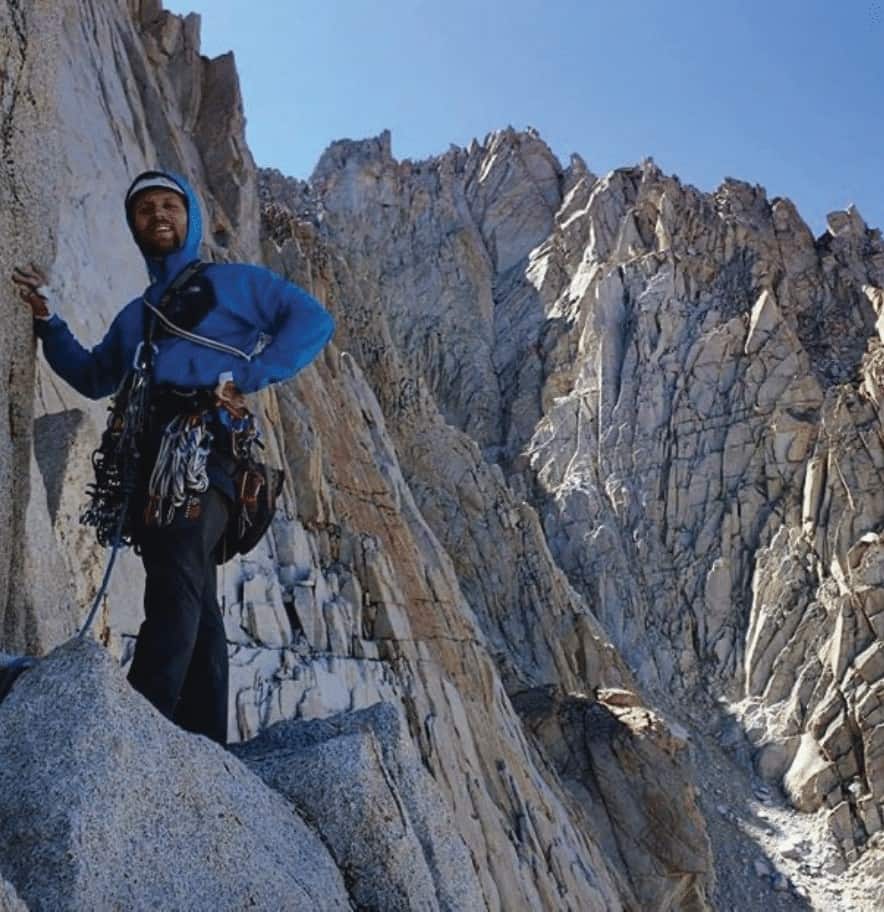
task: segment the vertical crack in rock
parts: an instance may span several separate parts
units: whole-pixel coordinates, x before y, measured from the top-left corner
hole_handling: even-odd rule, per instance
[[[31,548],[34,534],[42,522],[39,512],[29,507],[36,477],[31,456],[33,381],[33,349],[28,312],[7,281],[14,265],[51,259],[56,237],[57,209],[55,169],[58,161],[54,121],[53,87],[58,59],[56,39],[60,12],[53,3],[6,0],[0,10],[0,233],[5,239],[0,256],[0,273],[5,277],[0,299],[7,329],[0,344],[0,360],[6,368],[0,403],[3,427],[0,461],[0,525],[7,531],[0,549],[0,626],[5,650],[35,652],[48,647],[64,626],[57,616],[65,597],[63,583],[40,578],[41,570],[59,566],[55,542],[47,542],[44,552],[35,554]]]

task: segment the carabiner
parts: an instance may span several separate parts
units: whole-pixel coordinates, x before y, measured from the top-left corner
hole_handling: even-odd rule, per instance
[[[138,343],[133,360],[132,366],[134,370],[142,372],[146,369],[147,365],[142,359],[142,355],[145,343],[143,340]],[[159,353],[156,345],[150,342],[150,347],[155,357]]]

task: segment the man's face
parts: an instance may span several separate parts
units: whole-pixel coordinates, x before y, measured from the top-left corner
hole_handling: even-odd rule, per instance
[[[161,188],[153,188],[138,194],[132,204],[131,214],[135,240],[147,256],[163,256],[177,250],[183,245],[187,230],[188,217],[184,198],[176,192]]]

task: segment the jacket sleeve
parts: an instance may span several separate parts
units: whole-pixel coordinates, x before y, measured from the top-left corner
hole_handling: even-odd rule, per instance
[[[235,384],[244,392],[250,393],[293,376],[312,361],[331,338],[335,327],[334,319],[319,302],[299,287],[271,273],[270,286],[260,305],[260,312],[268,333],[272,338],[268,345],[247,364],[238,364],[233,371]]]
[[[55,313],[49,320],[34,320],[35,333],[42,340],[44,356],[54,371],[80,393],[88,398],[99,399],[111,394],[116,390],[125,373],[124,354],[122,350],[120,334],[122,311],[113,321],[102,341],[90,351],[85,349],[73,335],[65,321]]]

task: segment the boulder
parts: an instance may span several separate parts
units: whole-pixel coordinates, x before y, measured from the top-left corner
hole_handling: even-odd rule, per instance
[[[177,729],[130,687],[110,655],[92,641],[73,640],[63,645],[18,680],[0,710],[0,869],[31,908],[62,910],[211,908],[217,910],[304,908],[314,910],[348,910],[351,905],[343,879],[322,841],[285,800],[217,744]]]
[[[28,912],[27,908],[20,898],[12,885],[0,876],[0,912]]]

